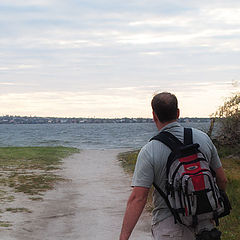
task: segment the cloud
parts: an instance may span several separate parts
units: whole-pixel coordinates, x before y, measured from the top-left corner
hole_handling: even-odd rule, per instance
[[[203,47],[207,47],[215,49],[215,51],[232,51],[239,51],[239,40],[234,37],[240,34],[240,29],[219,29],[214,27],[208,28],[210,29],[201,28],[194,30],[189,31],[188,29],[176,31],[177,30],[170,30],[155,32],[157,31],[151,31],[143,33],[123,33],[116,38],[116,42],[120,44],[143,45],[151,45],[158,44],[160,48],[162,43],[162,48],[171,47],[177,48],[178,47],[186,47],[190,48],[202,46]],[[193,25],[189,27],[192,29],[196,26]],[[224,40],[225,37],[228,40]]]
[[[239,88],[232,84],[232,82],[218,82],[214,83],[210,82],[202,83],[186,83],[179,85],[173,82],[162,86],[155,85],[132,87],[124,87],[108,88],[99,90],[70,92],[70,91],[57,91],[22,93],[0,94],[1,110],[1,114],[24,115],[59,116],[80,117],[93,117],[93,116],[110,118],[117,117],[151,117],[151,110],[150,103],[154,93],[165,91],[174,92],[179,100],[182,116],[207,116],[214,112],[218,106],[222,104],[224,97],[228,96],[232,90],[237,91]]]
[[[202,12],[203,15],[207,16],[217,23],[219,24],[220,23],[230,25],[234,25],[239,26],[240,22],[240,9],[231,7],[232,8],[227,7],[229,8],[221,8],[207,9],[203,9]]]
[[[0,85],[11,86],[16,85],[14,83],[10,82],[0,82]]]
[[[1,5],[10,6],[15,6],[13,7],[19,6],[17,7],[30,6],[48,6],[54,3],[56,3],[56,1],[52,0],[33,0],[35,1],[29,0],[1,0]]]
[[[130,27],[131,26],[150,26],[151,28],[155,26],[175,26],[177,22],[177,26],[180,27],[185,27],[189,26],[192,21],[192,18],[188,18],[183,16],[175,16],[171,17],[167,16],[163,16],[160,18],[150,18],[148,19],[131,22],[128,23]]]
[[[36,93],[22,94],[9,94],[0,96],[0,100],[2,105],[1,110],[2,114],[39,115],[38,113],[41,112],[41,116],[75,116],[86,117],[90,116],[107,117],[119,117],[130,116],[134,106],[135,112],[132,116],[141,116],[141,110],[144,105],[143,99],[137,99],[133,96],[129,96],[125,95],[124,97],[116,95],[112,95],[96,94],[80,92],[75,93],[67,92],[34,92]]]
[[[149,52],[140,52],[140,54],[145,55],[147,55],[154,56],[163,54],[163,52],[157,51],[151,51]]]

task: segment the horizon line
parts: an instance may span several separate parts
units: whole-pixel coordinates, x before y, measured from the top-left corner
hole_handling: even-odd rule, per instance
[[[7,115],[1,115],[0,118],[7,117],[11,117],[28,118],[64,118],[69,119],[73,118],[80,119],[152,119],[152,117],[126,117],[128,116],[122,117],[98,117],[94,116],[82,117],[75,117],[77,116],[71,117],[67,117],[61,116],[63,117],[55,116],[41,116],[33,115],[35,116],[29,115],[30,116],[24,115],[11,115],[5,114]],[[190,117],[189,116],[187,117],[179,117],[179,119],[188,118],[206,119],[211,119],[211,117],[198,117],[194,116]]]

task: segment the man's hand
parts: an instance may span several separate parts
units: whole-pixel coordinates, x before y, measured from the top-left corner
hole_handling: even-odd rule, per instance
[[[140,216],[143,210],[146,203],[149,191],[149,188],[141,187],[134,187],[128,201],[123,221],[122,228],[119,240],[128,240]]]

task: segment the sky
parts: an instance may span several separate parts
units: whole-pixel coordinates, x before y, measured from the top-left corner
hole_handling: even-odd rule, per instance
[[[174,93],[178,98],[181,117],[206,117],[215,112],[228,96],[240,91],[240,0],[204,0],[200,1],[180,0],[110,0],[0,0],[0,115],[75,117],[95,117],[106,118],[129,117],[152,117],[152,112],[150,103],[154,94],[165,91]]]

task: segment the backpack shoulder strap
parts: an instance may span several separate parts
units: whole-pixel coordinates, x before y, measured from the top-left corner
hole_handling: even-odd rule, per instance
[[[149,140],[157,140],[161,142],[167,146],[171,149],[171,152],[168,158],[166,166],[166,172],[167,176],[168,176],[171,164],[174,159],[175,154],[180,148],[184,146],[184,144],[177,138],[172,134],[171,133],[166,131],[163,131],[151,139]]]
[[[161,132],[157,135],[150,139],[150,141],[155,140],[157,140],[163,143],[168,146],[171,150],[172,151],[176,150],[178,147],[183,146],[183,143],[172,134],[171,133],[166,131],[163,131]]]
[[[189,145],[193,143],[192,133],[192,129],[190,128],[184,128],[184,145]]]

